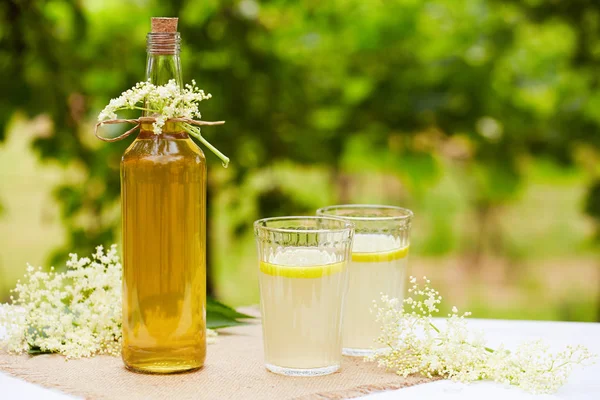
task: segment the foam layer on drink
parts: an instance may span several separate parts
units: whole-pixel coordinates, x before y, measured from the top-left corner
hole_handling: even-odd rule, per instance
[[[397,249],[401,247],[401,244],[399,239],[391,235],[383,234],[356,234],[354,237],[352,251],[362,253],[370,253],[385,252]]]
[[[338,262],[340,259],[336,259],[336,255],[322,249],[305,247],[300,247],[296,248],[288,249],[269,255],[268,262],[272,264],[287,266],[313,266],[324,265]]]

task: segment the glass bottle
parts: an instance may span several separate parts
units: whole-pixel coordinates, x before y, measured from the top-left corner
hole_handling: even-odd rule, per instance
[[[126,151],[121,162],[121,182],[123,230],[123,333],[122,358],[127,368],[140,372],[155,373],[175,373],[200,368],[204,364],[206,349],[206,261],[206,164],[203,152],[177,123],[167,122],[161,134],[154,134],[151,124],[142,124],[139,135]],[[180,36],[176,29],[177,19],[153,18],[153,30],[147,36],[148,52],[146,78],[156,85],[164,84],[173,78],[181,86],[182,79],[179,56]]]

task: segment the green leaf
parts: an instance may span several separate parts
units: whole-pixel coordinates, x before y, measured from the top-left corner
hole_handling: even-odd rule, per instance
[[[230,307],[209,297],[207,299],[207,313],[211,312],[215,314],[219,314],[231,319],[241,319],[239,318],[248,319],[256,318],[255,317],[242,313],[241,313]]]
[[[248,323],[239,319],[252,319],[255,317],[242,313],[241,313],[230,307],[211,298],[207,298],[207,328],[216,329],[243,325]]]
[[[31,355],[52,354],[52,351],[46,350],[42,350],[40,347],[36,346],[30,346],[28,350],[28,354]]]
[[[247,324],[246,322],[233,319],[226,317],[221,314],[216,313],[207,311],[207,328],[212,329],[218,329],[236,326],[239,326]]]
[[[218,329],[233,326],[245,325],[248,322],[238,320],[242,319],[250,319],[254,318],[253,316],[239,312],[228,306],[210,297],[206,299],[206,327],[212,329]]]

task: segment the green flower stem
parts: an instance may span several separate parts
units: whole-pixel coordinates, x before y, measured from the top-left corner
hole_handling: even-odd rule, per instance
[[[434,329],[437,333],[440,333],[440,330],[431,322],[429,322],[430,327]],[[495,350],[488,347],[484,347],[484,350],[490,353],[494,353],[495,351]]]
[[[222,153],[205,139],[201,134],[199,129],[188,124],[182,124],[183,128],[191,135],[197,139],[208,148],[216,155],[221,159],[223,167],[227,168],[229,163],[230,159]]]
[[[136,106],[132,108],[140,110],[144,111],[155,112],[157,111],[157,110],[141,107]]]

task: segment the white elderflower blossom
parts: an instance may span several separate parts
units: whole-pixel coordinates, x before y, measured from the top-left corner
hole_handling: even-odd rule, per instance
[[[122,110],[131,109],[144,110],[158,120],[152,124],[155,135],[161,133],[166,121],[171,118],[185,118],[192,119],[201,117],[198,107],[198,102],[212,98],[211,94],[207,94],[196,86],[196,82],[192,80],[192,84],[186,84],[182,90],[174,79],[163,85],[155,85],[149,82],[139,82],[134,87],[123,92],[118,98],[110,100],[109,104],[101,111],[98,117],[99,122],[118,118],[117,113]]]
[[[198,102],[212,98],[211,94],[205,92],[197,87],[194,80],[187,84],[181,89],[175,80],[171,80],[163,85],[155,85],[148,81],[137,83],[134,87],[123,92],[118,98],[110,100],[109,104],[99,113],[97,126],[102,126],[105,121],[118,120],[118,112],[124,110],[144,110],[148,116],[155,119],[152,125],[153,134],[160,135],[168,120],[177,118],[189,121],[179,121],[179,126],[185,131],[197,139],[220,158],[224,167],[228,167],[229,159],[202,136],[198,122],[204,122],[211,125],[224,123],[216,122],[197,121],[202,117],[198,107]],[[196,124],[192,121],[196,119]]]
[[[540,341],[524,343],[512,353],[503,347],[493,350],[486,346],[484,332],[469,330],[465,318],[472,315],[468,312],[460,315],[455,305],[446,320],[445,328],[440,329],[433,324],[432,315],[438,312],[437,305],[441,304],[442,296],[429,286],[430,281],[424,276],[425,285],[421,288],[416,278],[410,277],[409,296],[401,302],[397,299],[382,295],[380,305],[374,301],[376,320],[383,324],[382,333],[376,341],[389,350],[366,358],[371,361],[377,361],[379,365],[406,377],[411,374],[419,373],[429,377],[438,376],[462,382],[469,382],[485,379],[517,386],[533,393],[552,393],[565,383],[574,365],[586,365],[594,362],[596,357],[583,346],[568,347],[561,352],[554,354],[550,352],[549,346]]]
[[[119,355],[121,348],[121,318],[122,314],[121,285],[122,269],[115,244],[105,252],[103,246],[98,246],[91,259],[86,257],[80,258],[75,254],[71,254],[65,272],[55,272],[53,268],[48,272],[28,265],[24,283],[18,282],[13,292],[17,296],[11,296],[12,304],[0,304],[0,326],[5,328],[4,335],[0,336],[0,347],[17,354],[26,353],[50,352],[63,354],[68,358],[79,358],[102,354]],[[208,330],[207,335],[209,343],[215,342],[216,332]]]

